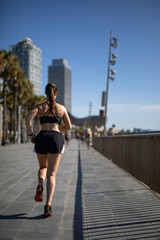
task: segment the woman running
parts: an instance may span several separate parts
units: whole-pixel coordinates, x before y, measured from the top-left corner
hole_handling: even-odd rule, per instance
[[[43,184],[47,176],[47,191],[46,204],[44,208],[44,216],[52,216],[51,205],[56,183],[56,174],[62,155],[64,151],[64,140],[61,132],[65,132],[71,129],[71,122],[66,109],[63,105],[56,103],[56,97],[58,93],[57,86],[53,83],[48,83],[45,89],[45,93],[47,97],[47,101],[37,105],[30,111],[26,117],[26,121],[27,133],[30,138],[30,142],[35,143],[35,152],[36,152],[39,164],[38,179],[38,186],[36,190],[36,194],[34,198],[37,202],[43,202]],[[31,124],[31,120],[38,114],[41,126],[41,130],[34,140]],[[61,121],[63,118],[64,126],[60,128]]]

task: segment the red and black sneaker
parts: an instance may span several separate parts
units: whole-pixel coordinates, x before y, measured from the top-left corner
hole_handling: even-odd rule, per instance
[[[38,202],[42,202],[43,200],[43,190],[44,190],[42,185],[38,185],[37,189],[36,190],[36,194],[34,198],[35,201]]]
[[[51,216],[52,216],[52,212],[51,207],[50,205],[45,205],[44,208],[44,214],[46,217]]]

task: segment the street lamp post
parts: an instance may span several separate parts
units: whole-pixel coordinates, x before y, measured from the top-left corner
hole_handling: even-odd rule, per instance
[[[88,123],[88,124],[90,128],[91,115],[92,107],[92,102],[89,102],[89,110]]]
[[[109,82],[110,63],[111,48],[112,34],[112,30],[110,33],[110,38],[109,51],[108,66],[107,81],[106,89],[105,100],[105,114],[104,129],[104,134],[106,137],[107,129],[106,127],[107,123],[107,111],[108,97]]]
[[[110,77],[110,71],[112,76],[113,75],[117,72],[110,69],[110,64],[113,65],[117,62],[114,59],[118,56],[114,54],[112,54],[112,61],[111,58],[111,47],[116,48],[117,46],[117,39],[113,37],[112,36],[112,30],[110,33],[110,38],[109,51],[108,66],[107,81],[106,89],[105,100],[105,113],[104,128],[104,136],[108,135],[107,134],[107,113],[108,97],[109,84],[109,80],[110,78],[113,82],[114,78],[112,77]],[[112,42],[113,39],[113,44]]]

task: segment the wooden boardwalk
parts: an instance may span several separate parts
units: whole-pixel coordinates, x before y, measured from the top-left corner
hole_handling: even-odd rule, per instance
[[[38,165],[36,155],[33,151],[33,144],[9,145],[5,147],[0,147],[0,239],[5,240],[28,240],[32,239],[59,240],[103,240],[107,239],[112,240],[146,239],[151,240],[160,240],[160,198],[149,190],[123,170],[118,167],[93,149],[87,150],[86,145],[81,143],[76,140],[71,140],[69,146],[67,146],[58,170],[56,189],[52,204],[53,216],[48,218],[43,218],[43,209],[45,202],[37,203],[33,200],[37,183],[37,175]],[[44,191],[44,198],[47,192]]]

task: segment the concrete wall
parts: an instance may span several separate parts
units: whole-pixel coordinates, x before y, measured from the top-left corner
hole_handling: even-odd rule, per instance
[[[101,153],[105,156],[130,173],[139,180],[140,180],[147,185],[153,190],[160,193],[160,134],[140,134],[142,135],[137,134],[137,135],[114,136],[104,137],[99,137],[93,138],[93,146],[97,151]]]

